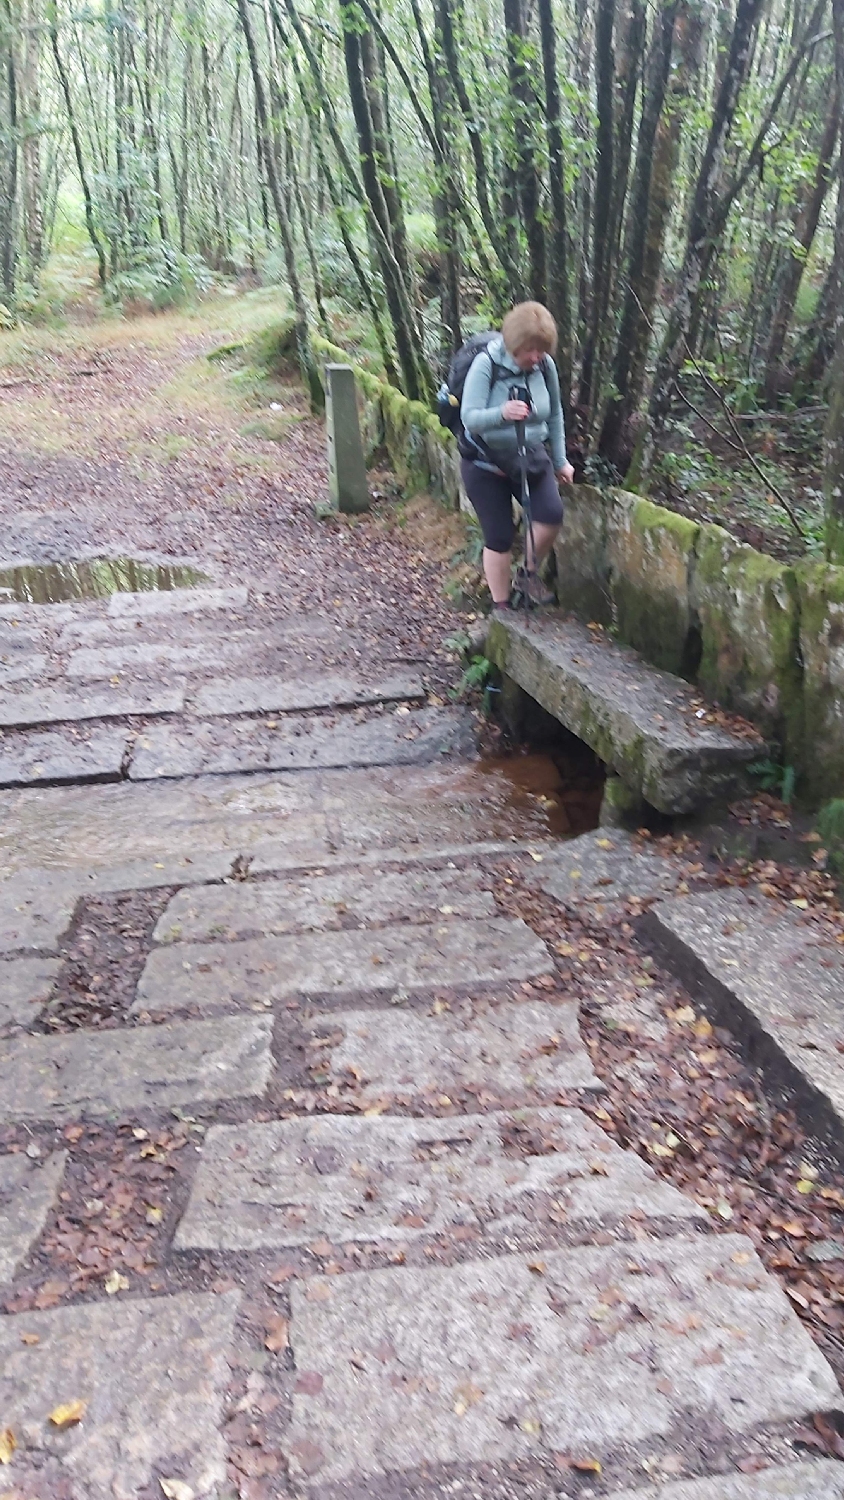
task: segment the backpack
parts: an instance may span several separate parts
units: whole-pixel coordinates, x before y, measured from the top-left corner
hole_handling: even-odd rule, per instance
[[[483,442],[469,436],[463,426],[460,413],[463,391],[470,367],[478,354],[486,350],[498,334],[493,330],[472,335],[453,356],[445,381],[438,391],[436,402],[440,424],[454,433],[458,441],[458,448],[463,457],[474,458],[480,453],[489,453]],[[509,376],[514,374],[509,369],[496,363],[490,355],[491,375],[491,386],[495,382],[498,373],[502,372]],[[550,394],[546,355],[540,367]]]

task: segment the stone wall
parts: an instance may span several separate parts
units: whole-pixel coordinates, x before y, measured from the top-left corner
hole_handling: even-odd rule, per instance
[[[582,618],[602,624],[657,665],[699,683],[707,694],[759,724],[786,763],[795,767],[800,793],[813,803],[844,794],[844,568],[807,560],[785,565],[742,544],[717,525],[701,525],[629,493],[579,486],[568,492],[566,520],[557,549],[557,585],[561,605]]]
[[[430,493],[450,507],[458,509],[460,489],[458,456],[453,438],[440,424],[437,416],[422,403],[409,400],[400,392],[359,365],[353,365],[360,398],[361,427],[368,464],[372,464],[380,452],[385,452],[404,492],[409,495],[423,491]],[[347,353],[323,338],[313,335],[312,346],[318,363],[350,363]]]

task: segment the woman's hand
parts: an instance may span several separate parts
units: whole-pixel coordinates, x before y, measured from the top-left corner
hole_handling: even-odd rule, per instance
[[[531,408],[524,402],[517,400],[509,400],[501,406],[501,420],[514,422],[528,419],[531,413]]]
[[[562,467],[556,471],[556,476],[558,483],[572,484],[574,477],[574,469],[570,462],[566,462]]]

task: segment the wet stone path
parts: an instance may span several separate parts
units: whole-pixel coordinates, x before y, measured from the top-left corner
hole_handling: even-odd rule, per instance
[[[612,1495],[617,1500],[834,1500],[844,1496],[841,1465],[797,1459],[788,1442],[798,1420],[841,1403],[836,1378],[746,1238],[729,1232],[600,1127],[602,1087],[551,946],[495,898],[500,889],[525,878],[569,910],[638,880],[643,894],[677,903],[672,866],[643,852],[633,869],[619,835],[555,843],[543,800],[473,763],[471,715],[428,698],[416,663],[396,660],[368,673],[348,635],[330,619],[264,614],[246,589],[202,589],[76,605],[0,607],[0,862],[0,1494],[15,1500],[420,1500],[450,1496],[513,1500]]]

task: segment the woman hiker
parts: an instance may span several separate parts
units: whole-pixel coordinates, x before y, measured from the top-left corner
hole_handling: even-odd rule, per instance
[[[549,603],[553,597],[541,582],[536,569],[550,550],[564,516],[558,483],[572,483],[573,469],[566,456],[564,426],[558,375],[552,358],[557,346],[557,329],[553,317],[542,304],[532,301],[516,304],[504,318],[501,334],[476,356],[465,379],[460,414],[465,435],[461,448],[461,468],[465,489],[480,522],[484,538],[483,567],[496,611],[510,608],[512,547],[515,528],[512,500],[521,498],[521,476],[517,447],[517,423],[524,421],[535,558],[527,555],[530,546],[526,536],[524,564],[516,572],[516,592],[539,603]],[[530,403],[510,396],[514,385],[530,396]]]

